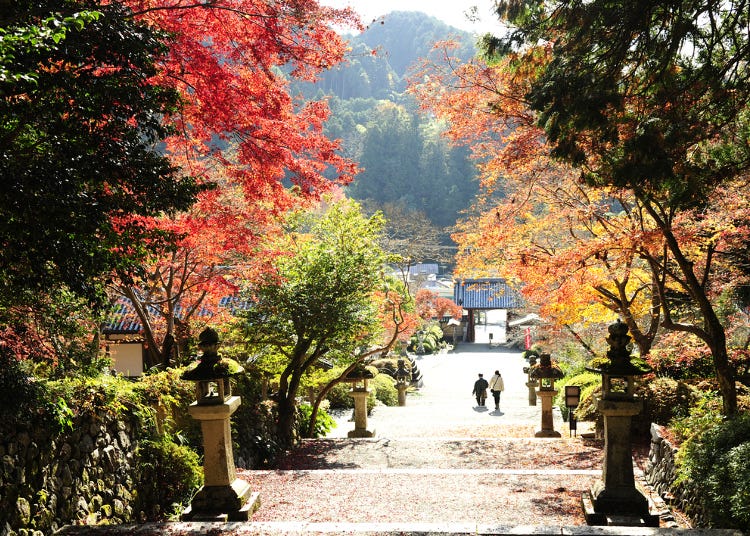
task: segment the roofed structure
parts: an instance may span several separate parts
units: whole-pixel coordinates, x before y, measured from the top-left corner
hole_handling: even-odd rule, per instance
[[[102,326],[102,332],[106,334],[137,334],[142,332],[142,325],[140,320],[130,299],[121,296],[118,297],[113,305]],[[242,300],[238,297],[234,296],[223,297],[219,300],[218,307],[228,309],[234,314],[239,310],[246,310],[249,306],[248,302]],[[159,310],[151,305],[147,305],[147,309],[151,315],[156,316],[160,315]],[[210,314],[206,308],[202,308],[197,314],[198,318]],[[181,319],[181,308],[178,303],[176,307],[176,316]]]
[[[523,301],[519,294],[506,283],[504,279],[494,278],[478,278],[472,279],[456,280],[454,287],[454,302],[468,310],[478,309],[482,310],[493,309],[515,309],[523,306]]]

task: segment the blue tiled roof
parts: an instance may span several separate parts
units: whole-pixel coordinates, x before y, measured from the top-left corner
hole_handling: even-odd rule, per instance
[[[142,324],[130,300],[120,296],[113,305],[111,310],[102,326],[103,333],[110,334],[134,334],[142,332]],[[248,308],[248,303],[239,299],[238,297],[229,296],[221,298],[219,302],[219,307],[228,308],[233,314],[238,310],[244,310]],[[158,310],[152,306],[148,306],[149,312],[152,316],[157,316],[160,314]],[[208,314],[208,310],[204,310],[197,312],[199,317]],[[178,306],[176,312],[177,316],[180,317],[180,307]]]
[[[477,279],[456,280],[454,287],[454,302],[460,305],[465,309],[508,309],[519,308],[523,306],[522,298],[515,290],[508,286],[503,279],[483,278]]]

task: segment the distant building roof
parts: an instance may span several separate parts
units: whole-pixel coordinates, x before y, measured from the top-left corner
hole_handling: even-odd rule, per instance
[[[514,320],[507,323],[508,327],[513,327],[523,325],[539,324],[541,322],[541,318],[535,313],[531,313],[525,316]]]
[[[139,333],[142,328],[141,322],[134,309],[130,300],[121,297],[116,300],[102,327],[102,331],[107,334],[130,334]]]
[[[492,278],[456,280],[454,287],[454,302],[466,309],[511,309],[523,307],[523,301],[517,292],[506,284],[505,280]]]
[[[439,267],[437,263],[418,263],[409,267],[409,275],[413,276],[427,274],[425,275],[435,274],[439,274]]]

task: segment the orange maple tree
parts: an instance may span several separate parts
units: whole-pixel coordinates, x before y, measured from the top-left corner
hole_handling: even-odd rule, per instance
[[[549,316],[565,319],[598,303],[623,315],[643,353],[648,351],[658,328],[694,334],[710,347],[725,402],[725,413],[731,414],[736,404],[731,371],[727,365],[724,332],[713,304],[726,291],[741,291],[747,280],[747,176],[740,176],[714,191],[693,209],[676,209],[667,200],[622,186],[585,185],[579,173],[552,160],[545,134],[536,124],[536,116],[528,110],[526,98],[541,67],[549,59],[548,47],[526,49],[522,58],[514,53],[490,66],[477,60],[461,66],[447,56],[446,69],[424,76],[414,88],[426,107],[450,121],[452,137],[470,143],[481,164],[486,195],[476,207],[479,215],[466,221],[456,236],[466,254],[460,258],[460,270],[501,270],[524,285],[524,294],[543,305]],[[582,133],[577,147],[597,158],[600,140]],[[633,320],[640,318],[645,323],[643,332]],[[628,104],[636,108],[639,103],[632,99]],[[623,138],[633,133],[623,129]]]
[[[442,297],[436,292],[424,288],[417,291],[415,298],[415,304],[417,313],[422,320],[441,319],[447,316],[457,319],[461,319],[463,309],[450,299]]]
[[[534,72],[509,69],[511,57],[490,66],[479,58],[463,64],[450,55],[453,43],[443,43],[443,62],[426,64],[411,87],[425,108],[447,120],[450,126],[447,133],[456,143],[469,143],[481,169],[483,196],[478,199],[473,215],[461,222],[454,237],[459,245],[457,272],[469,276],[502,276],[516,283],[528,301],[539,307],[542,314],[554,323],[569,327],[574,324],[610,320],[613,311],[623,316],[643,354],[648,352],[658,327],[659,307],[652,291],[653,278],[648,265],[641,257],[637,248],[660,246],[658,236],[644,232],[644,220],[625,192],[612,189],[595,191],[581,184],[573,170],[551,159],[544,135],[525,101],[529,78]]]

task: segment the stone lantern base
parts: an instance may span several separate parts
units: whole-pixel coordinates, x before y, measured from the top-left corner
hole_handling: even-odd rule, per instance
[[[194,497],[190,506],[185,509],[181,515],[181,521],[208,521],[217,522],[240,521],[248,521],[260,505],[259,493],[251,490],[249,483],[237,478],[230,486],[203,486]]]
[[[407,385],[402,382],[398,382],[396,386],[398,394],[398,405],[402,407],[406,405],[406,395]]]
[[[348,431],[347,436],[349,438],[371,438],[375,437],[375,430],[359,429]]]
[[[597,410],[604,416],[605,434],[605,453],[602,480],[593,484],[589,492],[583,494],[582,503],[587,525],[607,526],[614,525],[659,527],[659,515],[650,513],[655,511],[654,505],[638,487],[635,482],[631,449],[630,425],[632,417],[642,410],[642,401],[635,399],[607,399],[597,398],[596,402]]]
[[[364,388],[360,387],[354,387],[350,392],[350,393],[354,400],[355,428],[354,430],[348,432],[348,438],[370,438],[375,436],[375,432],[367,429],[367,398],[370,392],[365,386]]]
[[[542,438],[556,438],[561,437],[560,432],[556,431],[554,428],[552,401],[558,392],[557,390],[543,389],[539,389],[536,394],[541,399],[542,405],[541,429],[535,433],[535,437]]]
[[[587,525],[594,526],[634,526],[659,527],[660,519],[655,506],[652,501],[636,488],[606,489],[601,481],[593,485],[590,491],[584,493],[582,497],[582,505]]]

